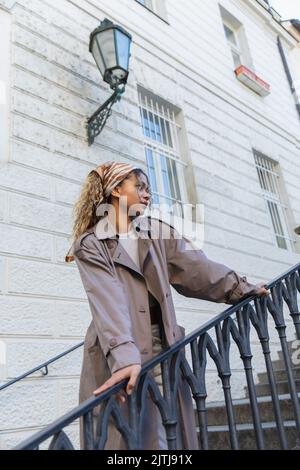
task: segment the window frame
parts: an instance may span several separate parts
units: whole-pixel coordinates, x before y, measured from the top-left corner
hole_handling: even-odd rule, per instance
[[[139,0],[135,0],[135,2],[136,2],[150,12],[169,25],[169,23],[167,19],[167,11],[166,7],[165,0],[144,0],[145,2],[144,4],[143,1]]]
[[[279,249],[290,251],[294,252],[294,246],[295,240],[292,236],[289,225],[288,218],[288,206],[283,202],[283,198],[281,181],[282,177],[279,171],[279,163],[269,157],[261,152],[253,149],[254,159],[259,184],[264,199],[274,243]],[[279,246],[278,238],[284,241],[286,245],[286,247]],[[279,228],[281,226],[283,233],[276,232],[276,223]],[[273,216],[270,207],[271,204],[275,206],[276,210],[273,207]],[[269,187],[269,189],[264,189]],[[279,219],[277,216],[278,213]]]
[[[182,207],[188,203],[187,190],[184,175],[184,171],[188,164],[182,160],[181,155],[178,134],[182,128],[176,119],[176,112],[174,107],[158,96],[138,86],[138,102],[140,114],[141,126],[146,159],[149,178],[151,183],[150,167],[149,163],[148,152],[151,152],[156,179],[157,191],[153,191],[153,185],[152,185],[153,204],[157,204],[157,198],[159,204],[165,204],[167,199],[173,205],[177,203]],[[153,113],[153,118],[152,122],[159,122],[161,126],[166,121],[169,125],[172,146],[164,144],[163,132],[160,134],[155,130],[156,126],[154,124],[154,132],[155,138],[151,137],[151,131],[150,126],[146,128],[144,113],[145,111],[150,123],[149,114]],[[169,170],[170,168],[172,173],[168,172],[168,181],[170,185],[170,193],[166,195],[162,166],[162,157],[166,157],[166,163]],[[173,186],[175,196],[172,196],[172,186]],[[167,137],[164,142],[171,143]],[[161,134],[161,139],[157,139],[156,136]],[[178,189],[180,193],[180,198],[178,198]],[[165,138],[168,133],[165,129]],[[174,170],[174,164],[176,171],[176,176]],[[149,135],[146,135],[147,128]]]
[[[154,0],[137,0],[137,2],[149,9],[152,10],[154,10],[153,1]]]
[[[222,17],[222,22],[225,36],[227,43],[230,48],[235,68],[237,68],[241,65],[245,65],[244,62],[244,56],[242,46],[241,47],[238,31],[230,23],[223,18]],[[228,38],[225,31],[225,27],[229,29],[233,34],[237,45],[235,46]],[[233,53],[234,53],[239,56],[240,60],[240,64],[238,65],[235,64],[235,59],[234,61]]]
[[[234,15],[221,4],[219,2],[220,20],[220,25],[222,29],[227,44],[230,48],[231,54],[234,64],[235,70],[236,70],[235,64],[235,60],[232,54],[238,54],[240,58],[241,64],[245,66],[254,72],[255,72],[255,68],[251,54],[251,50],[250,50],[245,27],[241,19]],[[238,47],[236,47],[231,43],[227,37],[224,26],[228,28],[233,31],[236,42]]]

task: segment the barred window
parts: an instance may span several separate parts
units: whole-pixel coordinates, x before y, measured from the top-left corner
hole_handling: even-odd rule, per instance
[[[271,223],[276,241],[278,247],[284,249],[292,249],[292,244],[293,240],[289,234],[287,218],[287,208],[282,199],[280,187],[280,176],[278,170],[278,164],[269,158],[259,152],[254,151],[254,155],[259,181],[269,214]]]
[[[180,154],[178,134],[180,127],[176,121],[176,117],[174,107],[158,97],[139,88],[139,104],[141,121],[143,132],[145,153],[147,162],[149,176],[152,192],[152,200],[153,204],[164,204],[166,211],[179,216],[183,216],[183,204],[187,201],[184,177],[184,168],[186,165],[181,159]]]

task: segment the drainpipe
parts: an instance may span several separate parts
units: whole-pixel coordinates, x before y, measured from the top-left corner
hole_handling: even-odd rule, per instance
[[[282,60],[285,71],[290,87],[292,94],[295,100],[295,103],[297,111],[299,115],[299,120],[300,118],[300,103],[291,73],[289,67],[285,54],[280,37],[278,35],[277,40],[277,42],[279,50],[280,55]]]

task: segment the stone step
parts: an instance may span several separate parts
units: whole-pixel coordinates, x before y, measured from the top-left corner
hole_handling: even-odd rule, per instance
[[[222,450],[231,449],[228,426],[209,426],[208,429],[209,449],[214,450]],[[252,450],[257,449],[253,425],[248,423],[237,425],[239,448],[242,450]],[[280,449],[278,434],[275,422],[267,422],[262,425],[265,444],[265,449],[271,450],[272,449]],[[294,421],[285,421],[284,426],[289,449],[300,449],[299,439]],[[200,435],[199,428],[197,428],[199,442],[200,443]],[[199,443],[199,448],[201,447]]]
[[[209,426],[221,426],[228,424],[226,409],[224,402],[207,403],[207,421]],[[233,400],[233,403],[236,421],[239,424],[251,423],[253,421],[249,399],[240,399],[236,400]],[[258,404],[262,423],[263,422],[268,422],[275,421],[275,415],[274,415],[272,398],[269,395],[264,397],[258,397]],[[280,395],[279,398],[282,419],[288,421],[293,420],[294,416],[292,404],[289,394],[285,395]],[[197,424],[197,411],[194,403],[195,418]],[[299,403],[300,401],[300,392],[299,394]]]
[[[299,360],[299,352],[298,354],[299,346],[296,344],[295,344],[293,349],[290,345],[289,348],[289,356],[293,363],[294,359]],[[278,359],[284,362],[283,357],[283,353],[281,349],[278,352]],[[298,369],[300,366],[300,364],[298,364]]]
[[[278,351],[278,360],[272,361],[273,368],[277,385],[277,390],[281,413],[281,416],[284,421],[284,426],[289,449],[296,448],[300,450],[300,437],[297,432],[292,403],[289,391],[285,364],[283,360],[282,351]],[[280,449],[280,443],[278,435],[277,425],[275,419],[272,399],[270,395],[270,387],[268,381],[267,372],[257,374],[259,382],[256,386],[257,397],[266,449]],[[209,438],[209,448],[213,450],[224,449],[231,449],[227,416],[225,404],[224,402],[207,403],[207,418]],[[256,444],[254,427],[247,387],[245,386],[246,398],[233,400],[234,410],[239,443],[239,448],[243,450],[251,450],[257,448]],[[293,371],[299,400],[300,402],[300,365],[293,364]],[[291,357],[295,349],[294,340],[288,341],[288,346]],[[194,407],[196,422],[198,424],[197,412],[194,402]],[[200,443],[200,437],[199,428],[197,428],[199,441]]]
[[[272,361],[272,365],[274,370],[279,370],[286,369],[285,363],[284,362],[282,358],[280,358]],[[297,370],[300,369],[300,364],[293,364],[292,362],[292,366],[294,370],[297,369]]]
[[[263,396],[270,395],[270,388],[269,383],[263,383],[255,385],[257,396]],[[277,381],[276,383],[277,393],[280,394],[288,394],[289,392],[289,388],[287,379],[283,381]],[[297,391],[300,391],[300,379],[296,379],[295,382]],[[246,396],[248,399],[249,395],[249,394],[247,386],[245,388],[244,386]]]
[[[287,373],[285,367],[284,369],[274,370],[274,372],[275,380],[280,381],[288,380],[287,379]],[[262,372],[264,373],[259,373],[257,376],[258,379],[258,383],[267,383],[268,381],[268,377],[266,372]],[[293,369],[293,375],[295,379],[300,379],[300,368],[296,369],[297,368]]]
[[[286,368],[284,361],[280,359],[276,359],[278,360],[273,360],[272,362],[273,370],[281,370]]]

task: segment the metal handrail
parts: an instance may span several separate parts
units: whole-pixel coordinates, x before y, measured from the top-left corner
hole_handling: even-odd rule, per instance
[[[50,437],[53,437],[49,449],[73,449],[73,445],[65,433],[64,428],[79,418],[83,418],[83,428],[84,444],[86,449],[103,449],[105,445],[110,416],[113,415],[129,449],[141,449],[141,437],[137,431],[138,422],[143,405],[144,390],[149,388],[152,400],[158,405],[160,412],[164,409],[163,424],[165,428],[169,449],[176,449],[176,435],[177,413],[175,403],[177,398],[174,386],[178,379],[179,367],[184,379],[190,387],[195,400],[201,440],[201,449],[209,449],[206,416],[206,401],[207,395],[205,383],[206,350],[216,364],[224,391],[231,447],[238,450],[239,446],[230,387],[230,335],[238,346],[246,375],[257,448],[264,449],[264,440],[251,363],[252,357],[250,339],[250,324],[254,326],[260,341],[267,369],[280,445],[283,450],[288,448],[283,421],[279,404],[275,378],[270,354],[267,315],[272,315],[280,341],[288,378],[288,382],[298,437],[300,439],[300,416],[299,399],[295,384],[285,331],[286,327],[283,315],[283,300],[287,305],[299,340],[300,338],[300,314],[297,301],[297,291],[300,292],[300,262],[266,285],[271,291],[271,296],[261,297],[253,295],[230,307],[182,339],[166,349],[143,365],[132,394],[128,398],[130,426],[125,422],[120,411],[120,406],[113,395],[126,387],[128,378],[107,390],[97,397],[91,397],[69,412],[16,446],[14,450],[38,449],[40,444]],[[166,396],[162,396],[150,372],[159,363],[162,367],[162,377]],[[93,426],[93,409],[103,403],[96,431]],[[182,352],[189,343],[191,349],[193,364],[193,371]],[[208,334],[214,327],[216,331],[217,345]],[[232,321],[235,313],[238,322]]]
[[[63,352],[56,356],[26,372],[5,383],[0,386],[0,391],[1,391],[12,385],[40,370],[45,369],[45,372],[42,372],[43,376],[49,375],[48,374],[48,365],[56,361],[77,349],[78,348],[82,346],[83,346],[84,342],[83,341]]]

